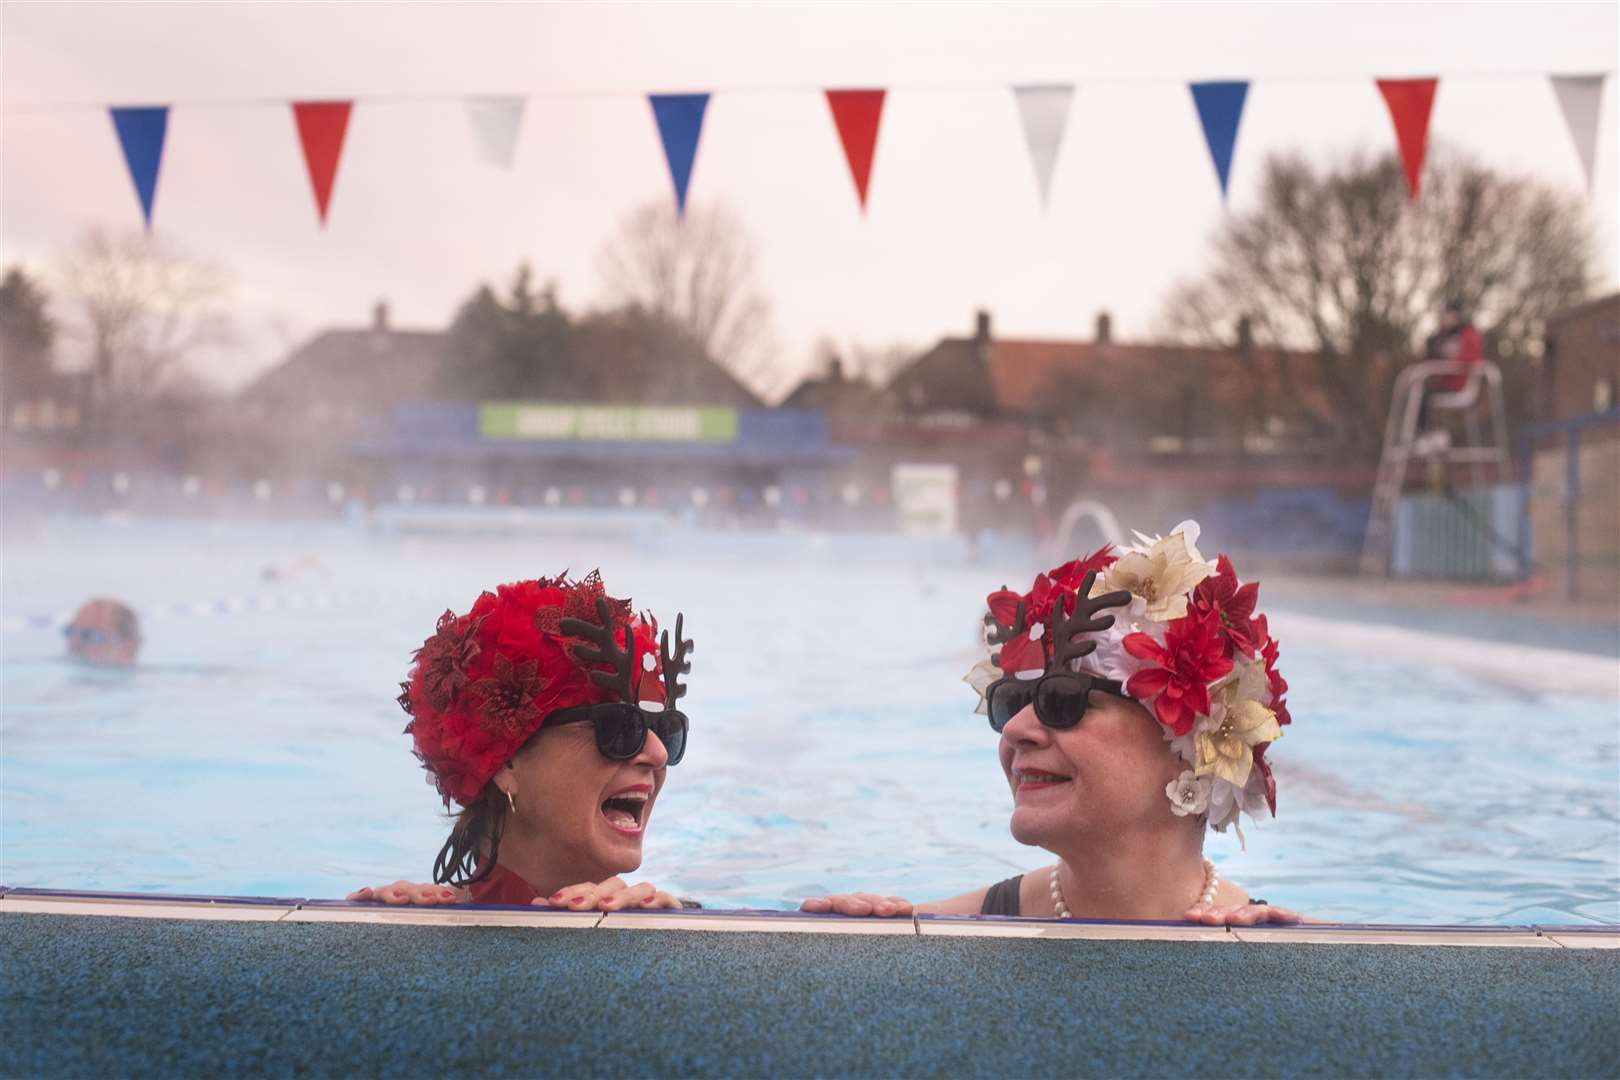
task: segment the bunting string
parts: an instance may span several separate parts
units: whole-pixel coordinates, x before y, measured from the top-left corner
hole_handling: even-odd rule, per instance
[[[812,92],[823,94],[853,182],[859,213],[866,214],[884,107],[889,91],[1011,89],[1043,210],[1047,207],[1075,92],[1081,86],[1186,84],[1215,173],[1222,202],[1226,201],[1244,108],[1254,79],[1189,81],[1147,75],[1009,85],[985,80],[956,80],[853,89],[795,84],[736,85],[720,91],[636,94],[646,99],[670,177],[677,215],[684,216],[708,106],[713,95]],[[290,107],[321,228],[327,223],[350,118],[355,106],[461,103],[477,159],[493,167],[511,169],[528,100],[624,96],[633,92],[617,88],[577,88],[499,95],[369,95],[321,101],[256,98],[208,99],[137,105],[72,102],[5,102],[4,112],[17,113],[97,109],[109,115],[146,229],[151,230],[170,114],[173,109]],[[1613,70],[1575,73],[1498,70],[1371,79],[1388,112],[1411,200],[1419,199],[1432,111],[1441,81],[1538,77],[1549,80],[1589,191],[1592,195],[1604,85]],[[1264,83],[1322,83],[1366,80],[1366,76],[1316,74],[1263,78]]]

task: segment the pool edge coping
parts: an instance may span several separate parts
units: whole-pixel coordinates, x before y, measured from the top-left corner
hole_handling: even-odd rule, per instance
[[[903,919],[878,919],[791,911],[728,909],[574,912],[508,905],[389,906],[368,902],[320,899],[151,894],[0,887],[0,913],[95,917],[165,918],[186,921],[312,922],[456,927],[481,926],[582,929],[839,934],[849,936],[973,937],[1111,941],[1186,941],[1228,944],[1388,944],[1557,949],[1620,949],[1620,924],[1453,926],[1393,924],[1310,923],[1290,926],[1221,927],[1179,922],[1127,921],[922,914]]]

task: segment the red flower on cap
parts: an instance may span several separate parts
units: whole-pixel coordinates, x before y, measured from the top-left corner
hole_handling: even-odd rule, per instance
[[[1151,661],[1157,666],[1144,668],[1130,677],[1126,688],[1129,695],[1141,701],[1158,694],[1154,707],[1157,719],[1177,736],[1188,735],[1198,715],[1210,713],[1209,684],[1230,672],[1234,663],[1226,654],[1226,645],[1214,614],[1198,615],[1191,614],[1168,624],[1163,646],[1148,634],[1138,632],[1127,635],[1122,643],[1126,651],[1137,658]]]
[[[617,695],[590,680],[590,669],[611,670],[608,664],[587,665],[577,657],[578,640],[561,632],[560,619],[568,617],[597,622],[596,599],[607,600],[616,640],[622,644],[625,627],[631,630],[636,687],[640,701],[662,704],[664,691],[657,662],[647,672],[642,657],[657,656],[655,621],[634,616],[629,602],[606,597],[599,574],[593,573],[577,583],[564,576],[506,584],[480,595],[467,615],[445,612],[434,634],[419,650],[398,702],[412,718],[405,731],[413,736],[414,750],[442,797],[466,805],[476,799],[492,776],[556,710],[617,699]]]
[[[1284,700],[1289,685],[1276,669],[1279,652],[1279,642],[1269,634],[1266,616],[1260,615],[1253,621],[1260,647],[1259,652],[1264,662],[1272,699],[1270,706],[1280,725],[1291,725],[1291,716]]]
[[[1206,578],[1195,587],[1189,603],[1189,611],[1201,615],[1214,613],[1231,646],[1250,658],[1256,653],[1258,637],[1252,620],[1258,598],[1259,583],[1253,582],[1240,586],[1232,564],[1226,555],[1218,555],[1217,573]]]
[[[1072,560],[1037,577],[1026,599],[1028,621],[1031,626],[1038,622],[1046,626],[1050,625],[1056,601],[1061,596],[1066,600],[1066,610],[1072,610],[1074,605],[1068,602],[1074,600],[1087,573],[1093,572],[1100,573],[1118,559],[1112,553],[1112,544],[1107,545],[1083,559]]]
[[[1113,545],[1109,543],[1086,557],[1072,560],[1048,572],[1046,576],[1053,580],[1062,584],[1072,592],[1076,589],[1087,573],[1094,572],[1099,574],[1118,561],[1118,556],[1113,553]]]

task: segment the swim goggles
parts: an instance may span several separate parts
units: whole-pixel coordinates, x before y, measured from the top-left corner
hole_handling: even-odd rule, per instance
[[[1072,728],[1079,724],[1087,709],[1091,692],[1095,690],[1131,701],[1120,681],[1088,674],[1058,671],[1047,673],[1033,679],[1006,676],[991,684],[985,691],[990,728],[999,734],[1013,717],[1033,703],[1037,718],[1046,727],[1059,730]]]
[[[689,725],[686,715],[678,709],[666,708],[659,711],[649,711],[627,702],[609,702],[565,708],[547,718],[545,726],[588,722],[593,724],[597,746],[603,757],[615,761],[629,761],[643,750],[649,728],[657,735],[667,751],[667,766],[677,765],[684,756]]]
[[[105,644],[121,640],[121,636],[112,632],[101,630],[96,628],[73,625],[67,625],[62,628],[63,635],[68,641],[86,645]]]

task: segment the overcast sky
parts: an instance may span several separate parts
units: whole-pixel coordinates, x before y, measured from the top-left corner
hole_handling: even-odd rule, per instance
[[[139,209],[109,119],[95,104],[175,104],[157,197],[155,233],[233,270],[248,344],[214,374],[230,384],[277,358],[283,344],[327,325],[363,323],[374,300],[388,298],[397,325],[441,327],[478,280],[505,279],[522,259],[556,281],[570,306],[598,300],[597,248],[625,213],[671,187],[644,91],[714,91],[692,180],[692,200],[726,200],[754,233],[775,310],[783,370],[805,368],[816,336],[920,344],[969,329],[975,307],[989,307],[1003,336],[1089,337],[1096,311],[1109,308],[1123,338],[1150,335],[1166,288],[1203,265],[1222,204],[1186,80],[1253,78],[1232,168],[1231,205],[1251,205],[1264,155],[1295,146],[1318,158],[1394,146],[1375,76],[1441,75],[1431,134],[1494,164],[1576,190],[1584,177],[1545,73],[1613,72],[1620,46],[1617,4],[1347,4],[913,5],[79,4],[6,1],[0,9],[4,110],[0,143],[0,255],[44,268],[90,223],[139,228]],[[319,228],[286,100],[358,97],[325,230]],[[1047,209],[1043,214],[1009,84],[1052,81],[1079,84]],[[890,86],[863,220],[820,86]],[[478,162],[457,96],[532,93],[511,172]],[[1593,204],[1605,289],[1616,282],[1616,80],[1606,91]],[[43,111],[17,107],[42,102],[87,106]],[[243,98],[264,102],[247,108],[207,104]]]

